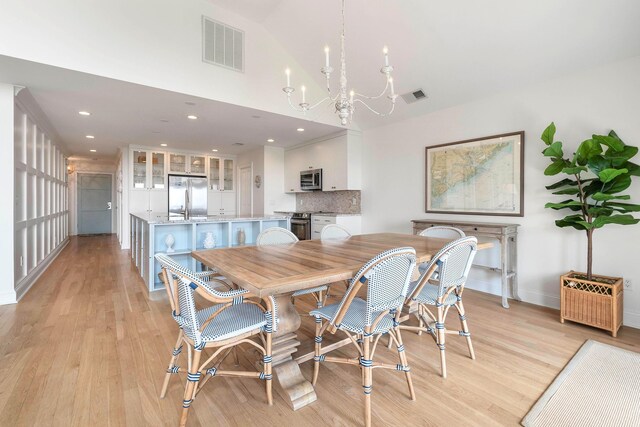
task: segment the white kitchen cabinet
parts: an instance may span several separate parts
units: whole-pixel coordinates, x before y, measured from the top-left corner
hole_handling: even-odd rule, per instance
[[[354,190],[361,190],[361,172],[362,168],[361,137],[359,133],[351,131],[346,131],[338,135],[286,151],[285,156],[285,193],[301,192],[299,180],[301,171],[311,169],[323,169],[323,191]]]
[[[236,192],[228,192],[209,190],[208,193],[208,215],[236,215]]]
[[[169,153],[168,157],[169,159],[169,165],[168,167],[169,173],[183,174],[206,175],[206,156],[193,154],[173,153]]]
[[[235,191],[235,163],[234,159],[213,157],[208,157],[208,168],[209,190],[225,191],[228,192]]]
[[[132,213],[142,213],[147,212],[152,213],[163,214],[168,211],[168,191],[167,189],[155,191],[151,190],[130,192],[129,201],[129,211]]]
[[[131,152],[131,177],[130,181],[132,186],[132,190],[151,190],[162,191],[167,189],[166,153],[152,150],[134,149]]]
[[[311,239],[320,239],[322,230],[326,225],[333,224],[337,224],[344,227],[353,235],[361,234],[361,215],[328,215],[324,214],[318,215],[311,215]]]

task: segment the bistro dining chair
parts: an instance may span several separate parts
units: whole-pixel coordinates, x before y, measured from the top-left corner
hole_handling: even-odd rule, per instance
[[[177,314],[179,305],[177,284],[174,280],[170,280],[166,269],[162,268],[158,275],[164,284],[165,289],[167,293],[173,317],[179,327],[179,331],[175,346],[173,347],[169,364],[165,375],[165,379],[161,391],[160,398],[164,398],[167,390],[170,379],[175,370],[176,364],[183,348],[182,343],[183,332],[182,323],[182,318]],[[234,285],[225,278],[219,275],[218,270],[211,269],[206,271],[194,272],[195,276],[206,282],[211,287],[215,289],[225,289],[226,291],[235,289]],[[197,315],[206,319],[209,308],[199,310]],[[234,355],[237,362],[237,355],[233,347]]]
[[[179,302],[175,308],[174,317],[181,326],[181,342],[177,348],[186,343],[188,354],[187,375],[180,426],[185,426],[191,404],[208,380],[215,376],[232,376],[265,380],[268,405],[272,405],[272,333],[276,331],[277,319],[277,309],[272,296],[260,301],[247,291],[242,289],[237,289],[226,292],[217,291],[190,270],[182,266],[165,254],[156,254],[155,258],[159,261],[164,271],[165,285],[173,281],[174,299]],[[228,351],[239,344],[248,344],[257,348],[263,355],[262,371],[221,370],[219,358],[224,358]],[[202,310],[196,310],[195,293],[214,305]],[[213,353],[202,363],[201,358],[204,348],[213,348]],[[171,370],[176,373],[186,370],[174,365]]]
[[[451,240],[455,240],[466,236],[466,234],[461,230],[457,228],[449,226],[432,226],[421,231],[418,235],[420,236],[437,238]],[[422,263],[418,265],[418,269],[421,274],[427,269],[427,263]],[[432,281],[437,279],[438,273],[437,270],[432,277]]]
[[[352,236],[347,228],[341,225],[337,224],[328,224],[322,228],[321,233],[320,239],[324,241],[329,240],[346,239]]]
[[[325,306],[309,312],[315,319],[316,323],[313,383],[315,387],[319,374],[320,362],[333,362],[359,366],[362,374],[362,385],[365,399],[364,423],[367,427],[371,425],[372,370],[380,368],[404,372],[409,390],[410,398],[416,400],[407,359],[399,327],[400,310],[407,294],[410,279],[416,263],[416,257],[414,248],[405,247],[385,251],[368,261],[358,272],[352,280],[349,288],[340,303]],[[349,358],[325,356],[322,351],[323,334],[327,331],[334,333],[339,330],[346,334],[358,352],[358,357]],[[390,364],[373,361],[377,344],[382,334],[389,334],[397,347],[400,364]],[[365,300],[356,296],[362,285],[366,287],[367,296]]]
[[[477,239],[473,237],[463,237],[444,246],[429,262],[426,270],[417,281],[411,283],[406,304],[416,302],[418,306],[414,314],[419,322],[419,326],[401,326],[402,329],[427,332],[431,335],[440,351],[441,369],[442,378],[446,378],[445,338],[447,334],[453,334],[465,337],[466,339],[471,359],[476,359],[474,353],[462,298],[464,288],[473,259],[477,251]],[[446,317],[452,306],[457,310],[462,329],[458,331],[450,331],[446,329],[445,324]],[[434,285],[428,282],[436,271],[439,271],[438,285]],[[429,307],[435,308],[434,313]]]
[[[258,247],[271,245],[290,244],[300,241],[295,234],[288,230],[280,227],[271,227],[259,233],[256,240],[256,244]],[[296,291],[292,294],[292,298],[308,294],[312,294],[316,300],[317,307],[321,307],[324,302],[324,298],[323,293],[329,288],[325,285]]]

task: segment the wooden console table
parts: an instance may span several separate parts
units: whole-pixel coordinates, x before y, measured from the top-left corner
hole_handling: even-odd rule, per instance
[[[508,299],[510,285],[512,298],[519,300],[517,282],[517,228],[520,224],[500,223],[480,223],[465,221],[437,220],[426,219],[428,220],[412,220],[413,226],[413,233],[416,234],[427,228],[435,226],[452,226],[460,229],[470,236],[483,237],[497,239],[500,243],[501,248],[500,267],[493,267],[474,264],[474,267],[482,268],[501,273],[502,297],[502,304],[504,308],[509,308]]]

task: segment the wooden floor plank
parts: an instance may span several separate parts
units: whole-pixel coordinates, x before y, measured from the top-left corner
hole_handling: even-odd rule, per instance
[[[18,305],[0,307],[0,425],[113,426],[177,425],[180,413],[185,378],[173,377],[165,400],[158,397],[177,330],[163,291],[149,296],[131,263],[129,252],[119,250],[115,236],[73,237],[70,243]],[[514,301],[508,311],[501,308],[499,297],[466,290],[465,303],[477,357],[475,361],[469,359],[464,340],[449,335],[447,348],[448,378],[444,381],[439,375],[438,351],[430,337],[403,332],[418,401],[409,401],[404,377],[398,372],[375,370],[372,396],[374,425],[396,424],[430,426],[473,425],[485,426],[516,425],[586,339],[594,339],[640,352],[640,331],[624,326],[615,340],[605,332],[572,323],[559,324],[557,311]],[[362,392],[358,367],[323,363],[317,389],[318,401],[294,413],[276,392],[272,408],[267,405],[263,382],[250,379],[213,378],[195,400],[188,425],[244,426],[248,425],[343,426],[359,425],[361,420]],[[375,359],[388,363],[397,363],[397,353],[379,345]],[[314,329],[313,320],[304,315],[299,339],[309,339]],[[296,299],[296,308],[304,313],[316,306],[310,295]],[[249,349],[239,357],[243,369],[255,362]],[[305,362],[300,366],[305,377],[311,378],[313,362]],[[349,346],[335,351],[343,356],[354,354]],[[234,369],[233,357],[222,362],[226,369]],[[328,303],[337,302],[342,290],[337,290]],[[450,327],[456,327],[455,316],[451,316]]]

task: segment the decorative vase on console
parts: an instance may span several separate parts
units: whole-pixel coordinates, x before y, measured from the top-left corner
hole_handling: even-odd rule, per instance
[[[238,242],[238,245],[244,245],[246,240],[246,236],[243,228],[239,228],[238,230],[238,234],[237,238]]]
[[[213,232],[210,232],[210,231],[205,233],[205,238],[203,242],[203,247],[206,249],[210,249],[215,248],[216,244]]]
[[[173,235],[174,234],[169,233],[166,237],[165,239],[165,243],[167,247],[166,252],[167,253],[172,253],[176,251],[173,249],[173,245],[175,244],[175,239]]]

